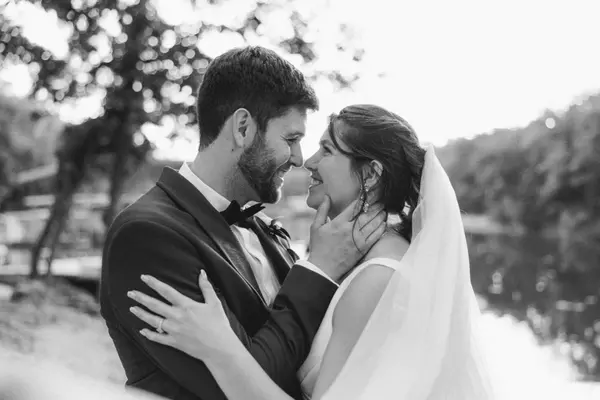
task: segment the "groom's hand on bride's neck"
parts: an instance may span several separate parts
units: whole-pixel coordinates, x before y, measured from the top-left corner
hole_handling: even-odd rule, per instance
[[[310,254],[307,261],[317,266],[337,283],[347,274],[383,235],[386,229],[387,214],[381,205],[373,205],[367,213],[362,213],[355,221],[354,217],[357,209],[357,201],[352,202],[349,206],[330,222],[327,217],[330,206],[330,200],[328,195],[318,209],[310,231]]]

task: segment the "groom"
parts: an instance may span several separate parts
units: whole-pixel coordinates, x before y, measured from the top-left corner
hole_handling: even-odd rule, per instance
[[[259,47],[231,50],[216,58],[207,69],[198,93],[197,108],[201,146],[195,160],[178,171],[166,168],[153,188],[120,214],[109,229],[103,253],[101,291],[100,296],[102,313],[126,373],[128,385],[173,399],[225,400],[224,395],[203,363],[171,348],[148,341],[138,332],[147,326],[128,311],[134,304],[127,296],[127,291],[136,290],[152,294],[139,278],[143,274],[151,274],[196,301],[203,301],[197,282],[200,271],[205,270],[218,293],[235,332],[261,366],[278,385],[295,399],[301,397],[296,372],[309,352],[312,341],[340,279],[378,238],[374,232],[385,220],[383,213],[362,215],[356,224],[348,218],[326,222],[327,204],[319,210],[311,231],[309,259],[300,261],[289,247],[289,238],[284,230],[269,222],[264,215],[254,215],[262,206],[256,205],[241,210],[239,206],[251,201],[272,203],[278,200],[285,173],[294,166],[300,167],[303,162],[299,141],[305,135],[307,111],[317,109],[318,103],[314,92],[300,72],[273,52]],[[151,329],[161,330],[161,319],[157,316]]]

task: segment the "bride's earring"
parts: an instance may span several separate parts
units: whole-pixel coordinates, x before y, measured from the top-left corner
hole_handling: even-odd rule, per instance
[[[364,188],[362,193],[363,199],[363,211],[364,213],[368,212],[370,206],[368,202],[368,194],[369,188],[365,186],[363,186]]]

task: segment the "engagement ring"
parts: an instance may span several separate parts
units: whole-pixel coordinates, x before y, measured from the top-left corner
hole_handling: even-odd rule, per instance
[[[161,334],[165,332],[162,328],[162,324],[163,325],[165,319],[163,318],[162,317],[159,321],[158,325],[156,329],[158,333],[162,333]]]

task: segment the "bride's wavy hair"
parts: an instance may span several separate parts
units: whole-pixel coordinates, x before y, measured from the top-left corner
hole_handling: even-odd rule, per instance
[[[328,132],[333,143],[339,152],[350,158],[353,171],[357,176],[364,192],[364,166],[374,160],[380,162],[383,168],[381,176],[373,189],[377,195],[375,202],[382,204],[388,213],[399,216],[401,221],[394,229],[408,241],[412,239],[412,215],[417,205],[419,198],[420,184],[425,155],[425,150],[421,146],[414,130],[405,120],[396,114],[376,105],[360,104],[346,107],[337,114],[332,114],[329,121]],[[337,121],[343,124],[335,135],[334,125]],[[366,198],[363,198],[359,213],[355,217],[361,214]],[[346,145],[347,149],[340,147],[340,140]]]

